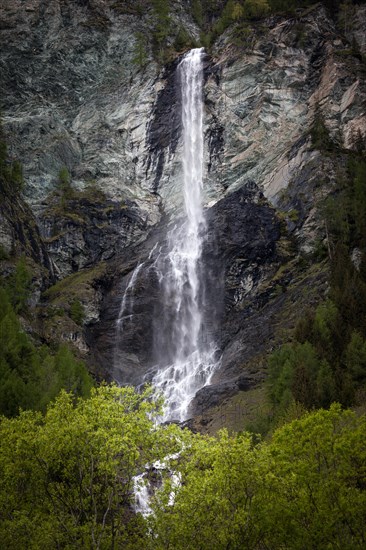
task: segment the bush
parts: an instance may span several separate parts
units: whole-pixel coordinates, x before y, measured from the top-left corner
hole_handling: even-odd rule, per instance
[[[85,316],[84,311],[84,307],[79,300],[75,300],[71,303],[70,310],[70,316],[71,318],[76,324],[81,325],[83,324],[84,316]]]
[[[327,152],[332,151],[335,147],[330,137],[329,131],[325,124],[324,118],[318,106],[315,111],[313,123],[310,133],[312,143],[312,147],[319,150],[323,152]]]

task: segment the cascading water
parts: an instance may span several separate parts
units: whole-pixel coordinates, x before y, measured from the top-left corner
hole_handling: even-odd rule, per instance
[[[203,61],[204,49],[200,48],[189,51],[178,66],[182,100],[183,151],[182,159],[183,177],[184,218],[168,233],[168,252],[158,266],[164,302],[166,306],[155,339],[159,368],[152,380],[153,385],[164,394],[166,406],[163,420],[183,420],[187,418],[189,404],[197,391],[209,382],[215,365],[214,357],[215,349],[205,334],[203,314],[204,283],[201,261],[202,249],[206,231],[202,200],[203,166],[204,149],[203,128]]]
[[[189,405],[198,390],[209,383],[215,366],[215,350],[207,333],[204,315],[205,275],[202,264],[202,252],[206,231],[202,200],[204,147],[203,130],[203,47],[187,53],[178,66],[178,76],[180,85],[182,110],[182,195],[183,215],[179,216],[173,227],[168,233],[164,242],[154,247],[146,261],[135,268],[124,293],[116,326],[116,345],[114,365],[117,373],[119,362],[119,346],[125,336],[130,335],[134,317],[133,298],[139,277],[154,274],[158,288],[158,296],[153,333],[153,348],[154,364],[146,378],[155,386],[158,393],[163,393],[165,401],[165,410],[161,421],[173,420],[182,421],[187,418]]]

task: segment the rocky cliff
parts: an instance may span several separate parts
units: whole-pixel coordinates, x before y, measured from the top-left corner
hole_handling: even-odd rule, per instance
[[[163,245],[171,214],[179,215],[181,207],[178,190],[181,184],[180,100],[175,71],[181,52],[173,52],[163,65],[155,60],[149,39],[144,42],[143,59],[139,59],[141,35],[148,36],[155,17],[150,8],[136,14],[128,3],[79,0],[31,0],[27,2],[5,0],[0,8],[1,30],[1,79],[3,122],[11,156],[22,160],[25,180],[24,198],[32,210],[44,249],[36,261],[50,269],[59,282],[47,290],[42,303],[39,329],[45,339],[64,339],[75,343],[94,370],[124,382],[140,383],[152,364],[152,321],[158,310],[152,250]],[[209,235],[204,254],[208,284],[207,308],[214,318],[212,332],[222,359],[212,385],[200,391],[192,410],[201,426],[226,424],[232,406],[241,408],[253,388],[259,388],[265,376],[265,354],[285,338],[304,309],[322,299],[327,289],[327,261],[316,256],[318,248],[326,244],[326,231],[320,206],[325,197],[333,191],[337,171],[347,154],[366,133],[364,48],[365,8],[354,6],[352,16],[357,22],[343,35],[321,4],[288,17],[275,16],[250,25],[244,43],[234,43],[232,26],[221,35],[207,54],[205,65],[205,202]],[[146,266],[132,289],[133,317],[116,352],[116,323],[122,299],[137,264]],[[174,3],[172,30],[184,27],[194,40],[200,33],[191,16],[189,2]],[[78,326],[67,316],[71,302],[77,298],[85,308],[83,327]],[[12,216],[2,215],[0,239],[7,247]],[[72,180],[66,189],[60,184],[60,171],[66,166]],[[328,143],[315,143],[314,130],[320,125]],[[62,307],[66,315],[47,314],[47,308]]]

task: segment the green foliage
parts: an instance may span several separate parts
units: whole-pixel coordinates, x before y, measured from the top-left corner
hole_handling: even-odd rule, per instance
[[[64,548],[145,548],[146,531],[143,519],[130,511],[133,495],[133,476],[144,469],[145,465],[176,451],[178,447],[178,429],[174,426],[156,427],[154,420],[160,411],[160,404],[152,400],[151,389],[139,395],[131,388],[118,388],[114,386],[102,386],[93,390],[90,399],[74,401],[74,395],[62,392],[44,415],[32,412],[24,412],[14,419],[0,419],[0,434],[2,445],[0,455],[0,474],[2,481],[0,489],[0,537],[3,545],[10,549],[41,548],[53,549]]]
[[[204,48],[209,49],[213,41],[214,36],[213,33],[209,32],[201,32],[200,35],[200,43]]]
[[[173,483],[167,482],[157,498],[155,506],[156,518],[152,521],[153,531],[156,535],[154,549],[173,548],[177,550],[199,548],[204,549],[245,548],[254,548],[260,534],[260,526],[253,523],[253,496],[259,490],[261,465],[260,448],[253,448],[251,438],[246,434],[235,438],[229,437],[226,431],[221,431],[218,439],[196,437],[189,449],[184,451],[177,466],[182,483],[174,487]],[[174,493],[174,505],[169,507],[168,503]]]
[[[170,32],[171,28],[171,19],[169,13],[169,4],[168,0],[153,0],[152,3],[154,12],[155,20],[155,24],[152,35],[155,46],[156,53],[162,56],[163,54],[165,44]]]
[[[364,383],[366,380],[366,340],[355,330],[352,334],[351,339],[346,349],[345,354],[345,358],[346,364],[351,375],[353,379],[359,383]]]
[[[270,398],[276,409],[278,414],[282,414],[290,405],[294,401],[299,403],[308,409],[314,406],[329,406],[335,397],[335,385],[334,376],[326,360],[321,360],[312,344],[305,342],[285,345],[271,355],[269,359],[269,370]]]
[[[250,43],[251,30],[249,26],[244,23],[242,23],[235,26],[231,35],[231,39],[232,43],[239,47],[248,47]]]
[[[231,18],[235,21],[237,21],[241,19],[243,17],[244,13],[244,9],[242,5],[238,2],[236,2],[233,6],[231,14]]]
[[[297,6],[298,5],[295,5],[293,0],[269,0],[269,4],[272,12],[282,13],[293,14]]]
[[[61,205],[65,208],[66,200],[72,198],[71,176],[66,166],[64,166],[59,172],[57,182],[57,187],[60,193],[61,199]]]
[[[46,347],[36,348],[27,334],[23,330],[10,299],[9,292],[4,288],[0,288],[0,413],[10,417],[18,414],[20,408],[27,409],[44,410],[46,405],[64,388],[76,395],[87,396],[92,386],[92,381],[83,363],[75,359],[68,347],[63,344],[53,356]]]
[[[291,221],[295,223],[299,220],[299,214],[298,210],[294,209],[293,209],[288,212],[288,216]]]
[[[248,434],[232,438],[223,430],[217,439],[196,436],[190,446],[183,451],[175,468],[179,472],[180,484],[167,481],[155,502],[156,517],[151,519],[152,547],[161,550],[168,548],[179,550],[200,548],[204,550],[278,548],[300,549],[309,548],[362,548],[366,530],[364,519],[366,511],[366,473],[365,469],[366,451],[364,440],[366,433],[366,417],[358,418],[351,411],[344,411],[337,404],[328,411],[322,410],[307,414],[276,431],[270,444],[254,444]],[[174,505],[171,495],[173,491]]]
[[[59,170],[58,181],[61,188],[68,188],[70,185],[71,180],[69,172],[66,166],[65,166]]]
[[[26,311],[27,306],[27,302],[30,296],[31,288],[32,276],[27,266],[25,257],[23,255],[17,262],[14,273],[7,279],[7,289],[10,300],[16,313],[21,313]]]
[[[133,63],[141,69],[145,67],[148,61],[148,52],[147,39],[145,33],[137,32],[136,37],[134,48],[134,52]]]
[[[358,417],[351,411],[342,411],[339,405],[309,414],[295,406],[290,414],[297,419],[277,430],[269,443],[256,442],[248,433],[230,437],[225,429],[215,438],[192,434],[173,425],[160,426],[155,423],[161,411],[161,403],[153,400],[151,388],[138,395],[132,388],[102,386],[93,390],[89,399],[75,399],[73,394],[62,392],[44,414],[27,411],[12,419],[0,418],[0,436],[2,443],[0,454],[0,535],[2,544],[10,550],[30,548],[117,548],[157,550],[234,549],[287,548],[298,550],[305,548],[362,548],[366,533],[364,518],[366,511],[366,416]],[[152,502],[155,514],[146,519],[132,512],[134,476],[156,461],[162,461],[175,472],[174,478],[163,472],[163,483]]]
[[[54,370],[57,375],[57,386],[53,390],[54,393],[58,394],[61,388],[67,391],[79,396],[86,397],[89,395],[92,385],[91,379],[85,368],[83,362],[76,359],[67,345],[64,344],[60,346],[58,351],[54,357]]]
[[[244,13],[247,18],[256,20],[267,16],[270,11],[270,7],[267,0],[245,0],[244,5]]]
[[[348,154],[347,168],[339,173],[335,193],[325,202],[324,215],[328,242],[327,251],[330,258],[331,276],[330,298],[324,304],[320,304],[314,312],[307,312],[299,322],[295,331],[295,342],[283,347],[269,358],[270,372],[270,397],[277,416],[294,400],[309,408],[329,405],[334,399],[347,406],[357,403],[358,398],[366,386],[365,363],[366,315],[366,264],[364,252],[366,245],[366,161],[363,154]],[[358,250],[360,255],[358,265],[352,259],[352,250]]]
[[[349,193],[351,206],[351,212],[353,219],[354,229],[353,240],[361,246],[366,246],[366,159],[359,157],[351,157],[348,166],[349,174],[353,181],[352,187]]]
[[[203,25],[204,20],[203,15],[203,8],[201,0],[191,0],[191,10],[193,18],[196,23],[199,27],[202,27]]]
[[[225,5],[219,18],[215,24],[213,30],[216,36],[220,36],[233,22],[236,19],[237,9],[236,10],[237,2],[234,0],[228,0]]]
[[[0,191],[7,193],[20,193],[24,187],[23,168],[21,163],[17,160],[11,161],[8,157],[8,153],[6,139],[2,126],[1,119],[0,120]]]
[[[84,308],[80,301],[76,299],[71,303],[70,310],[70,314],[71,318],[76,324],[81,325],[83,324],[84,316],[85,316],[84,309]]]
[[[313,123],[310,133],[311,135],[312,147],[319,150],[323,152],[328,152],[333,150],[335,146],[330,137],[329,131],[325,124],[324,118],[318,106],[315,111]]]
[[[174,49],[179,52],[186,48],[188,48],[194,46],[194,42],[192,38],[189,34],[184,28],[185,27],[180,27],[175,39],[174,44]]]

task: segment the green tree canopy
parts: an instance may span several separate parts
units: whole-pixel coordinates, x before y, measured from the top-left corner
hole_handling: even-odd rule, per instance
[[[198,548],[204,550],[283,548],[298,550],[306,548],[353,549],[364,547],[366,532],[364,519],[366,512],[366,448],[364,444],[366,433],[366,417],[358,418],[352,411],[342,411],[339,405],[333,405],[330,409],[308,414],[276,431],[270,444],[254,444],[249,435],[230,437],[224,430],[217,439],[196,437],[192,445],[184,450],[176,466],[180,476],[180,484],[167,483],[155,502],[156,517],[151,520],[154,548],[161,550],[169,548],[191,550]],[[174,504],[172,504],[172,489],[174,493]]]
[[[62,392],[44,416],[36,412],[24,412],[14,419],[2,418],[0,424],[1,449],[0,454],[0,541],[8,549],[43,548],[144,548],[143,518],[133,515],[133,476],[144,469],[146,463],[151,463],[177,450],[177,427],[156,426],[154,420],[160,411],[160,404],[151,399],[152,395],[149,389],[139,395],[131,388],[118,388],[114,386],[102,386],[93,390],[90,399],[75,399],[72,393]]]

